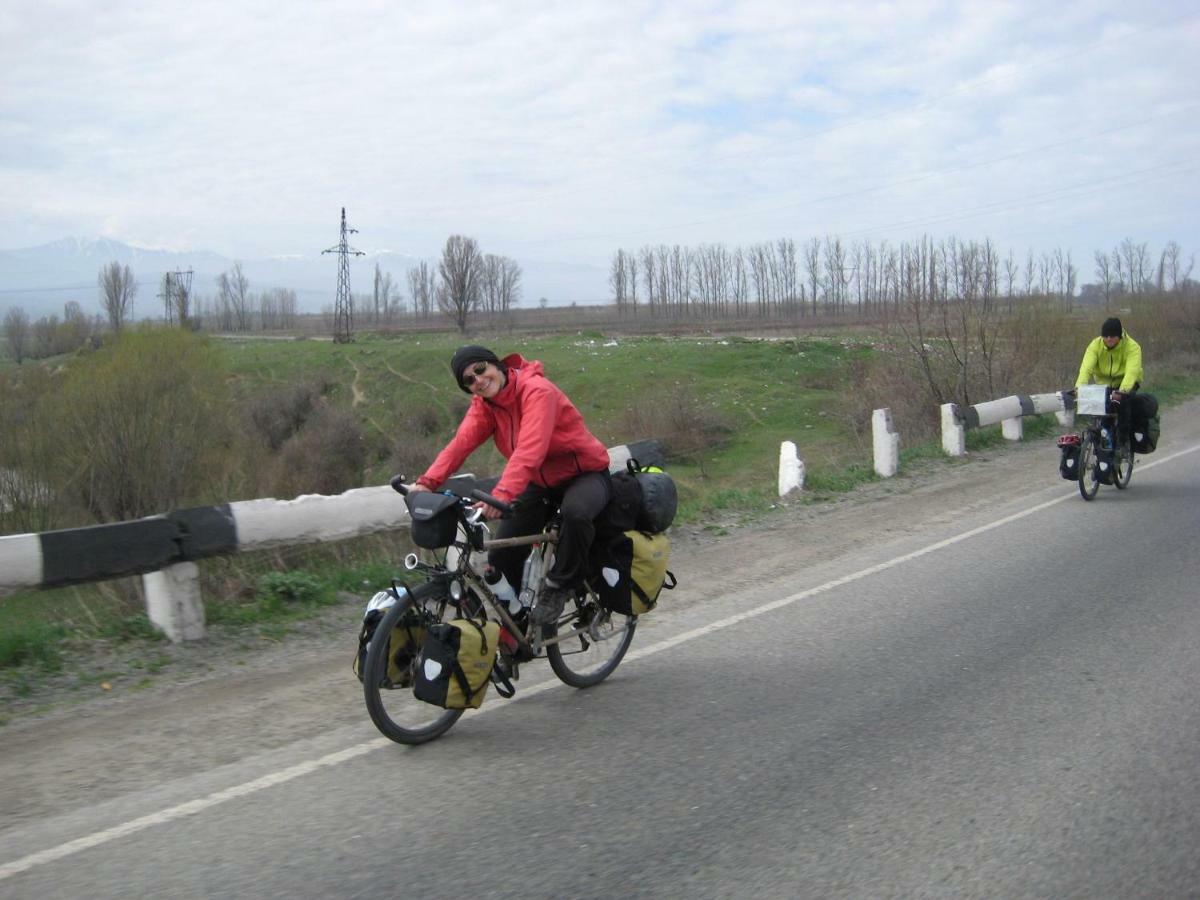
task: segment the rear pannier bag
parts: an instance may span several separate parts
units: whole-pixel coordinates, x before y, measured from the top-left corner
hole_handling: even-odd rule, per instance
[[[1158,413],[1158,401],[1152,394],[1137,394],[1138,403],[1134,407],[1135,414],[1132,430],[1132,444],[1134,452],[1145,455],[1154,452],[1160,435],[1161,425]]]
[[[605,608],[624,615],[641,615],[653,609],[662,589],[672,590],[677,584],[674,574],[668,571],[669,557],[669,540],[665,534],[647,534],[632,529],[593,546],[589,584]]]
[[[413,690],[416,698],[440,707],[450,709],[479,708],[483,703],[495,662],[500,630],[496,621],[479,622],[469,619],[458,619],[429,626],[419,660]]]
[[[387,674],[380,686],[387,689],[410,687],[414,679],[414,665],[425,637],[425,629],[421,614],[415,607],[411,607],[400,617],[389,638]],[[386,612],[396,601],[396,595],[390,591],[377,593],[369,602],[360,631],[358,650],[352,663],[352,668],[361,683],[364,677],[366,657],[378,626]]]
[[[447,547],[454,542],[457,532],[458,521],[455,507],[459,502],[459,498],[450,494],[419,491],[405,495],[405,501],[409,511],[411,522],[411,534],[413,542],[416,546],[427,549],[438,549]]]
[[[1075,434],[1059,436],[1057,443],[1061,451],[1059,472],[1063,478],[1069,480],[1078,480],[1078,465],[1080,446],[1079,436]]]

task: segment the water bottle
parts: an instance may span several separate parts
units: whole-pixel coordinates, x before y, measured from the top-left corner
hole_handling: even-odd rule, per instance
[[[497,569],[489,564],[484,571],[484,579],[497,599],[508,607],[510,614],[516,614],[521,608],[521,603],[516,593],[504,575]]]
[[[528,609],[532,606],[536,582],[540,579],[541,571],[541,555],[532,551],[525,561],[522,582],[522,587],[519,598],[521,609]]]

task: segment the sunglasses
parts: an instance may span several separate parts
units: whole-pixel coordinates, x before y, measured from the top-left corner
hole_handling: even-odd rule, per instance
[[[481,361],[473,365],[469,372],[462,377],[461,384],[468,389],[474,385],[477,376],[482,376],[488,367],[489,363]]]

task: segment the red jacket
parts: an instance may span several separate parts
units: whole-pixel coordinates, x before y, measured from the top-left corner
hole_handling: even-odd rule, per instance
[[[502,361],[508,372],[508,382],[491,401],[475,395],[454,437],[417,481],[433,490],[457,471],[471,453],[490,437],[508,461],[498,484],[492,493],[501,500],[512,501],[532,482],[544,486],[558,486],[585,472],[605,471],[610,467],[607,449],[586,427],[580,413],[562,391],[545,377],[541,361],[525,361],[519,354],[511,354]]]

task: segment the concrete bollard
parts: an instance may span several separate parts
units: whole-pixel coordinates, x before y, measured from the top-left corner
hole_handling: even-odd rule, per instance
[[[941,404],[942,447],[945,453],[950,456],[960,457],[965,455],[965,427],[958,414],[957,404],[952,403]]]
[[[783,497],[794,490],[802,489],[805,477],[804,464],[799,458],[796,445],[790,441],[785,441],[781,443],[780,455],[778,489],[779,496]]]
[[[889,407],[874,410],[872,418],[873,450],[875,473],[885,478],[894,476],[898,470],[900,436],[894,430]]]
[[[1023,436],[1023,420],[1018,417],[1003,420],[1001,424],[1003,438],[1010,441],[1021,441]]]
[[[153,624],[165,633],[172,642],[201,639],[205,636],[205,623],[204,610],[199,587],[199,569],[194,562],[181,562],[142,576],[146,596],[147,614]]]

